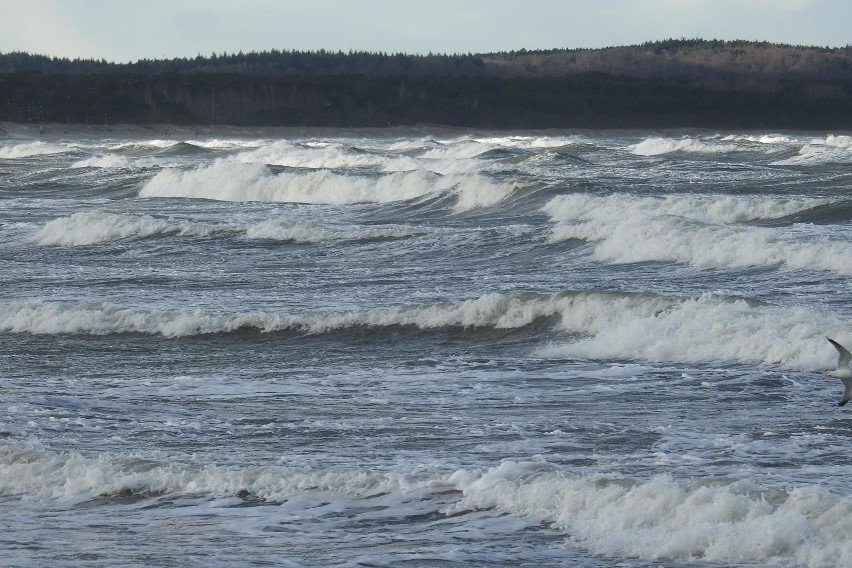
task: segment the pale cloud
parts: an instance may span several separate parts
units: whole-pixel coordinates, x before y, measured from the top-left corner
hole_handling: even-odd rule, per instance
[[[127,61],[143,58],[192,57],[199,54],[276,49],[459,53],[527,49],[598,47],[632,44],[669,38],[742,39],[813,45],[843,46],[851,43],[852,0],[353,0],[57,0],[0,0],[0,20],[4,23],[0,41],[0,52],[26,51],[71,57],[88,57]]]
[[[95,38],[76,27],[68,16],[62,3],[42,0],[30,0],[26,2],[12,2],[4,0],[0,3],[0,12],[3,18],[3,32],[0,38],[0,51],[26,51],[39,54],[62,55],[70,57],[92,57],[107,50],[107,46],[99,45]]]
[[[753,9],[766,10],[774,10],[790,12],[796,12],[801,11],[818,3],[819,0],[742,0],[741,4],[748,6]]]
[[[821,0],[643,0],[639,2],[632,2],[631,7],[638,10],[647,11],[658,11],[662,13],[673,11],[692,14],[697,18],[709,12],[723,11],[732,14],[743,11],[750,11],[755,10],[771,12],[780,12],[801,11],[816,4]],[[622,2],[622,9],[627,6]]]

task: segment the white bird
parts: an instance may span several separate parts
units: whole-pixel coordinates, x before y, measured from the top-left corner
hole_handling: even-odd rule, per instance
[[[836,370],[828,372],[828,375],[839,378],[843,382],[845,389],[842,397],[837,406],[844,406],[852,397],[852,367],[850,367],[850,360],[852,360],[852,354],[844,347],[830,338],[826,338],[836,349],[839,354]]]

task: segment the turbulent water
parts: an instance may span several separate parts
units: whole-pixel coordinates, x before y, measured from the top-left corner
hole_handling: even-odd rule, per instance
[[[0,545],[3,566],[597,566],[852,566],[852,406],[840,408],[841,382],[823,375],[838,359],[826,335],[852,347],[852,137],[826,133],[613,132],[507,133],[421,131],[285,133],[274,137],[82,133],[29,138],[12,130],[0,143]]]

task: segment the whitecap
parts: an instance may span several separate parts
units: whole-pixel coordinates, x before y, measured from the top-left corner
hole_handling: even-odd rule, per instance
[[[265,165],[244,163],[219,159],[211,165],[188,171],[172,168],[165,169],[147,182],[140,192],[140,197],[176,197],[209,199],[227,201],[258,201],[330,204],[383,203],[408,200],[432,194],[457,192],[461,196],[456,207],[459,211],[492,205],[504,199],[516,189],[514,184],[494,182],[480,176],[444,176],[423,170],[390,173],[376,177],[348,175],[319,170],[303,173],[283,172],[275,174]]]
[[[757,487],[750,482],[711,478],[682,481],[663,474],[643,481],[608,475],[570,476],[539,462],[505,461],[500,465],[484,471],[459,470],[449,478],[464,494],[464,499],[446,510],[451,513],[493,508],[561,528],[577,544],[598,554],[658,561],[700,561],[715,563],[773,563],[813,567],[846,566],[852,564],[852,541],[847,537],[852,528],[852,497],[834,495],[819,487],[811,486],[778,489]]]
[[[776,266],[790,270],[822,270],[844,275],[852,274],[852,259],[845,252],[845,242],[805,237],[800,234],[785,234],[782,229],[742,225],[742,221],[778,218],[825,204],[830,201],[813,199],[771,200],[749,200],[726,197],[712,198],[671,197],[665,198],[642,198],[620,195],[600,197],[583,194],[574,194],[554,198],[543,208],[555,223],[550,239],[554,242],[577,238],[594,243],[594,257],[602,262],[625,263],[648,261],[668,261],[688,264],[700,268],[716,268],[758,266]]]
[[[637,155],[646,156],[654,156],[676,152],[705,154],[712,153],[727,153],[736,151],[741,148],[734,144],[723,144],[716,141],[704,140],[693,138],[674,139],[657,137],[652,137],[630,147],[631,152]]]
[[[166,233],[202,235],[210,234],[214,229],[196,224],[159,219],[149,215],[117,213],[101,210],[78,212],[66,217],[62,217],[51,220],[35,231],[30,238],[33,243],[44,246],[58,245],[63,246],[81,246],[132,238],[139,238]]]
[[[0,159],[14,159],[45,155],[50,155],[62,153],[68,151],[68,147],[36,141],[37,142],[10,144],[6,144],[0,145]]]

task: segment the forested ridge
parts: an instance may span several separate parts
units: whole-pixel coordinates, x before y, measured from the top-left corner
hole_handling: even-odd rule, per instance
[[[99,60],[74,60],[21,53],[0,54],[0,120],[22,122],[232,125],[249,126],[373,126],[435,124],[490,128],[666,128],[670,127],[852,129],[852,48],[823,48],[740,41],[730,42],[680,39],[601,49],[557,49],[478,54],[430,54],[426,55],[315,51],[270,51],[116,63]]]

